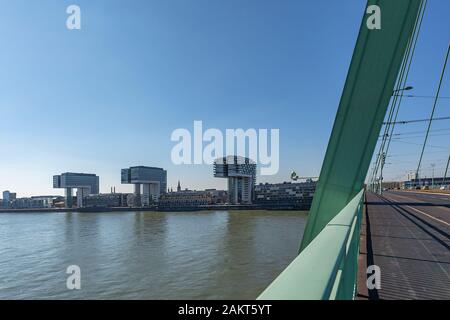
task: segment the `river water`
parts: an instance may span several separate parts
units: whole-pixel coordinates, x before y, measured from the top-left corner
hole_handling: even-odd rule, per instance
[[[182,213],[128,212],[106,213],[0,213],[0,299],[255,299],[288,264],[295,258],[306,222],[306,214],[301,212],[251,211],[217,211]],[[69,265],[78,265],[81,271],[81,290],[68,290],[66,284],[67,277],[66,270]]]

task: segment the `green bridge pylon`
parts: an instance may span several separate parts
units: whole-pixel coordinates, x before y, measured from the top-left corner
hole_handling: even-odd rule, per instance
[[[300,251],[304,249],[343,208],[363,189],[365,180],[383,122],[409,41],[413,34],[414,26],[422,4],[422,0],[369,0],[362,23],[332,132],[302,242]],[[374,27],[373,20],[378,12],[380,30]]]

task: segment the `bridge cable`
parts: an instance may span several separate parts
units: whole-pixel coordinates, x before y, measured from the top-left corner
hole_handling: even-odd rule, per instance
[[[385,151],[386,143],[390,146],[390,141],[388,139],[392,133],[394,129],[394,124],[397,118],[404,91],[402,89],[406,85],[415,50],[427,3],[427,0],[421,2],[419,13],[416,19],[412,36],[409,40],[406,53],[402,65],[398,81],[394,92],[401,92],[401,95],[395,94],[390,108],[387,125],[384,130],[383,138],[377,155],[377,159],[371,175],[371,181],[372,189],[375,190],[375,183],[378,171],[382,172],[383,162],[385,158]]]
[[[406,72],[403,86],[405,86],[408,78],[412,63],[416,48],[425,12],[427,4],[427,0],[425,0],[421,9],[418,20],[418,24],[417,29],[413,36],[414,40],[413,41],[412,50],[408,66]],[[391,142],[395,127],[395,123],[397,120],[403,97],[403,90],[402,92],[397,107],[396,113],[394,118],[394,122],[391,126],[391,130],[389,136],[388,141],[384,155],[387,156],[389,152]],[[384,168],[384,161],[382,161],[381,166],[380,173],[381,178],[382,176],[382,172]]]
[[[380,145],[379,150],[375,164],[373,168],[371,182],[372,188],[375,189],[375,184],[376,178],[381,161],[382,163],[384,147],[386,142],[386,139],[389,133],[389,125],[384,128],[384,132],[382,136],[383,138]],[[411,42],[413,38],[412,36],[408,41],[406,53],[401,66],[399,80],[397,81],[396,88],[394,92],[400,92],[401,86],[403,80],[405,68],[409,55],[411,46]],[[387,123],[391,123],[394,114],[395,108],[396,103],[399,95],[394,95],[393,93],[394,98],[390,106],[389,110],[388,119]],[[415,23],[414,30],[413,35],[414,35],[416,27]]]
[[[394,123],[395,122],[388,123],[384,123],[385,125],[390,124],[408,124],[424,122],[429,122],[430,120],[430,118],[428,118],[426,119],[409,120],[407,121],[398,121]],[[433,121],[450,120],[450,116],[445,116],[447,117],[441,117],[433,118]]]
[[[434,116],[440,93],[443,81],[445,74],[449,56],[450,50],[450,42],[449,44],[444,64],[439,83],[436,95],[431,114],[429,121],[428,126],[421,153],[418,165],[416,172],[417,179],[419,179],[419,184],[420,186],[420,181],[419,172],[423,158],[424,153],[428,139],[432,123],[434,119]]]

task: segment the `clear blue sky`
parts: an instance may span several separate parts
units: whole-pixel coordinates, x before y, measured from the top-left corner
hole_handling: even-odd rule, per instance
[[[120,186],[120,169],[132,165],[162,166],[168,170],[168,185],[173,188],[180,179],[182,186],[197,189],[212,187],[225,188],[225,180],[212,178],[212,168],[207,166],[176,166],[171,163],[170,152],[174,144],[169,140],[173,129],[192,128],[194,120],[202,120],[206,128],[280,128],[280,170],[277,176],[261,178],[259,182],[287,181],[291,170],[295,170],[301,175],[318,175],[331,130],[365,6],[366,0],[316,1],[234,0],[161,0],[155,1],[93,0],[17,0],[11,1],[1,0],[0,21],[0,118],[0,189],[16,191],[20,197],[36,194],[62,194],[52,188],[52,175],[69,171],[95,173],[100,176],[101,192],[108,192],[111,185],[119,191],[131,191],[131,186]],[[434,95],[450,34],[450,2],[446,0],[430,0],[410,79],[415,94]],[[392,179],[415,167],[420,146],[397,141],[393,146],[393,159],[385,170]],[[433,104],[431,99],[408,99],[403,105],[401,120],[427,117]],[[435,161],[439,169],[450,151],[449,135],[431,136],[431,143],[445,149],[431,149],[424,162],[426,166]],[[82,31],[66,30],[66,7],[71,4],[80,5],[82,12]],[[450,116],[450,100],[443,100],[437,110],[437,116]],[[405,131],[425,131],[425,123],[399,129]],[[447,75],[442,93],[450,96],[450,84]],[[435,129],[450,129],[448,121],[437,124]],[[420,138],[405,141],[419,144]]]

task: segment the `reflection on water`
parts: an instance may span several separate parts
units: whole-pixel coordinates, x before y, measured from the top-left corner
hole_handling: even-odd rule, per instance
[[[39,298],[76,299],[254,299],[296,256],[306,220],[306,214],[297,212],[235,211],[210,212],[176,213],[132,212],[120,213],[54,213],[0,214],[0,298],[35,299]],[[66,287],[66,268],[70,265],[80,265],[82,290],[69,291]]]

